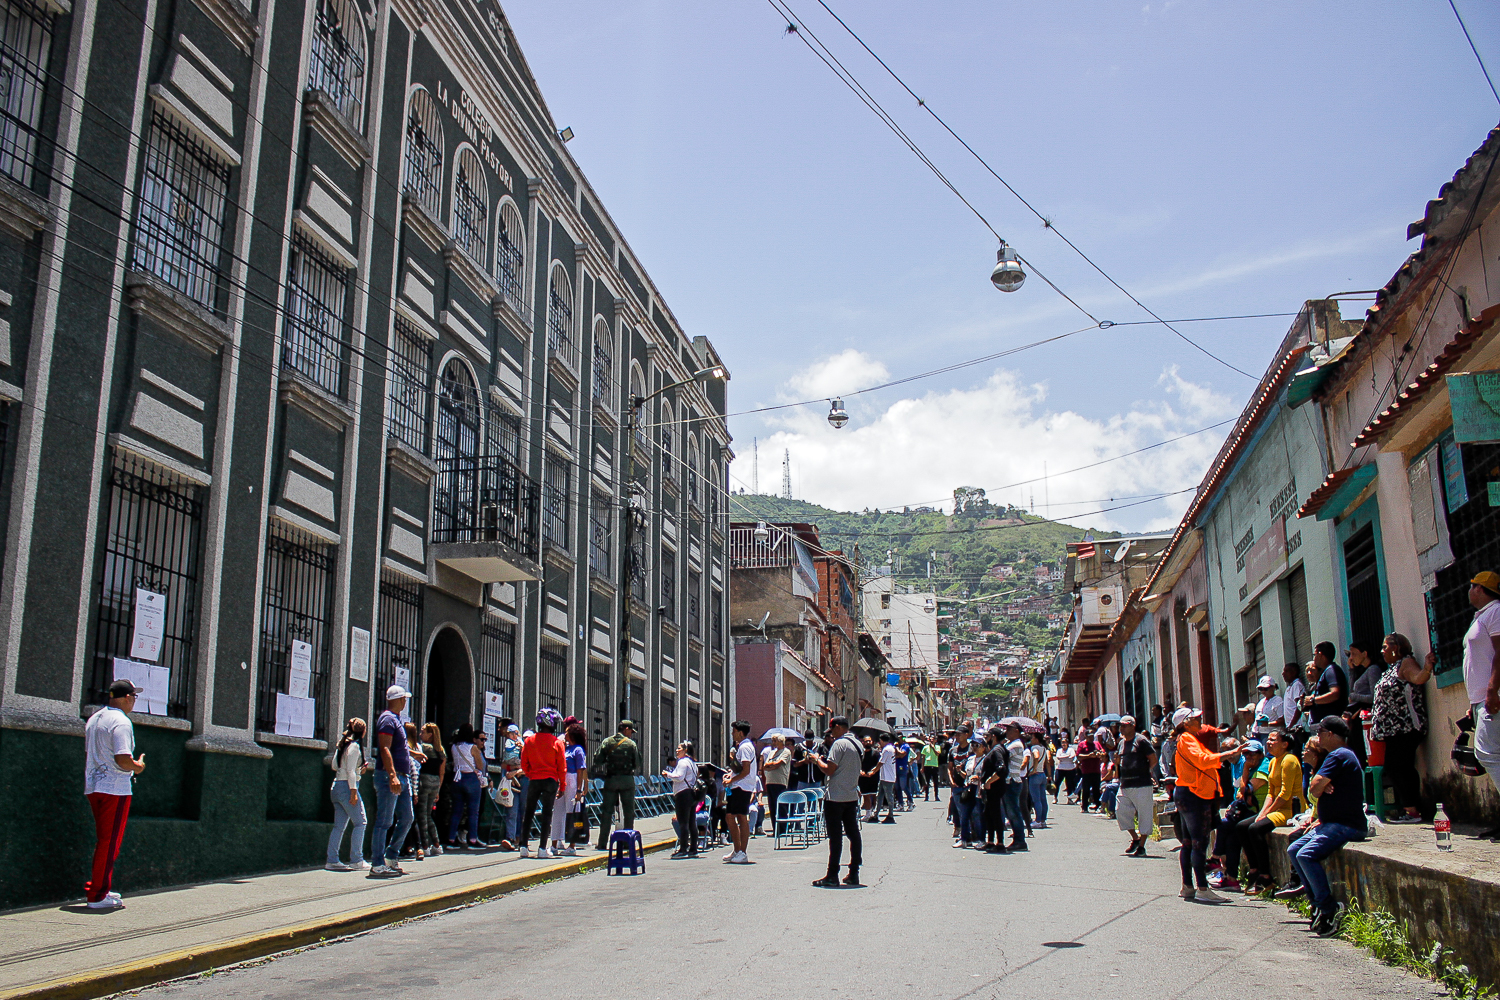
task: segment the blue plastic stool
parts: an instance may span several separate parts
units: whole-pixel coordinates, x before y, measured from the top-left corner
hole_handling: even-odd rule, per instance
[[[642,840],[638,830],[617,830],[610,837],[610,851],[607,863],[607,875],[624,874],[627,866],[631,875],[645,873],[645,861]]]

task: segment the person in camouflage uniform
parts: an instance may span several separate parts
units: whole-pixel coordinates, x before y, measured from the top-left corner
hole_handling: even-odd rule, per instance
[[[620,806],[623,812],[622,829],[633,829],[635,821],[635,778],[640,762],[639,750],[633,739],[635,729],[632,721],[627,719],[620,722],[617,733],[602,742],[595,753],[591,770],[594,775],[603,778],[602,799],[599,816],[598,850],[607,850],[616,803]]]

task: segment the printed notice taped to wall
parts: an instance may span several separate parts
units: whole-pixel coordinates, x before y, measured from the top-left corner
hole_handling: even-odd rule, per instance
[[[166,598],[164,594],[137,588],[135,598],[131,660],[155,662],[159,659],[164,632],[165,606]]]

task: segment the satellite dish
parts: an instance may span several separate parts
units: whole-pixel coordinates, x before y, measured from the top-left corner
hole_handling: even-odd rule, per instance
[[[1118,562],[1123,561],[1131,545],[1131,541],[1127,541],[1118,547],[1113,556],[1113,561]]]

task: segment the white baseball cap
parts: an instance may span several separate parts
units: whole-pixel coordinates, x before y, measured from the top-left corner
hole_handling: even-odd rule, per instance
[[[1268,676],[1262,676],[1257,684],[1258,689],[1275,689],[1277,686],[1275,682]]]
[[[1175,711],[1172,718],[1174,728],[1183,725],[1189,718],[1202,716],[1202,709],[1183,707]]]
[[[410,693],[400,686],[393,684],[386,689],[386,702],[401,699],[406,699],[410,698]]]

